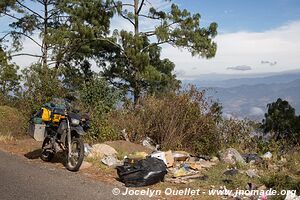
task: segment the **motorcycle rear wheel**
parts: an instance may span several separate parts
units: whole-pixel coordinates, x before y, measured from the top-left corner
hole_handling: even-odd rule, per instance
[[[75,138],[74,136],[71,141],[71,155],[70,157],[67,151],[67,158],[66,167],[69,171],[73,171],[74,172],[78,171],[83,161],[84,157],[84,145],[83,141],[79,138]]]

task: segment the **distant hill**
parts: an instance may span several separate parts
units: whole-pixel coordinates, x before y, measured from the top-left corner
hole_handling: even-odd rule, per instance
[[[300,70],[294,70],[292,71],[287,71],[275,73],[261,74],[206,74],[202,75],[195,80],[183,80],[184,85],[185,84],[189,83],[194,84],[200,87],[226,87],[226,88],[238,86],[243,85],[269,84],[274,83],[287,83],[293,80],[300,79]]]
[[[182,81],[185,85],[189,83],[197,85],[197,87],[208,90],[207,95],[209,97],[219,101],[223,106],[223,111],[225,116],[229,117],[231,116],[245,118],[249,118],[255,120],[261,120],[263,117],[266,110],[266,105],[274,101],[278,98],[281,98],[289,101],[291,105],[295,108],[297,113],[300,114],[300,71],[296,71],[293,73],[289,73],[275,74],[271,76],[261,77],[251,77],[219,80],[204,80]]]

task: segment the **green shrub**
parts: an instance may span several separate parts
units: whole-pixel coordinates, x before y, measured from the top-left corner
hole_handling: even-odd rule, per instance
[[[91,127],[88,136],[90,140],[97,141],[101,141],[112,140],[117,139],[118,136],[115,128],[112,124],[108,123],[107,119],[108,113],[112,111],[115,108],[116,104],[120,99],[120,92],[112,87],[108,85],[106,81],[96,76],[95,78],[84,84],[80,92],[80,99],[83,109],[89,113],[90,113]]]

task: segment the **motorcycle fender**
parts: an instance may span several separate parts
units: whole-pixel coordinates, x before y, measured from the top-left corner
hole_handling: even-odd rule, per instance
[[[71,127],[71,133],[74,132],[75,132],[80,135],[86,135],[86,132],[83,130],[82,126],[78,126],[74,127]]]

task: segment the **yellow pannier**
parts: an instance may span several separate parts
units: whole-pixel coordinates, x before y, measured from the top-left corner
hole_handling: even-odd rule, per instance
[[[45,122],[49,122],[51,119],[51,111],[50,110],[46,108],[42,108],[42,120]]]

